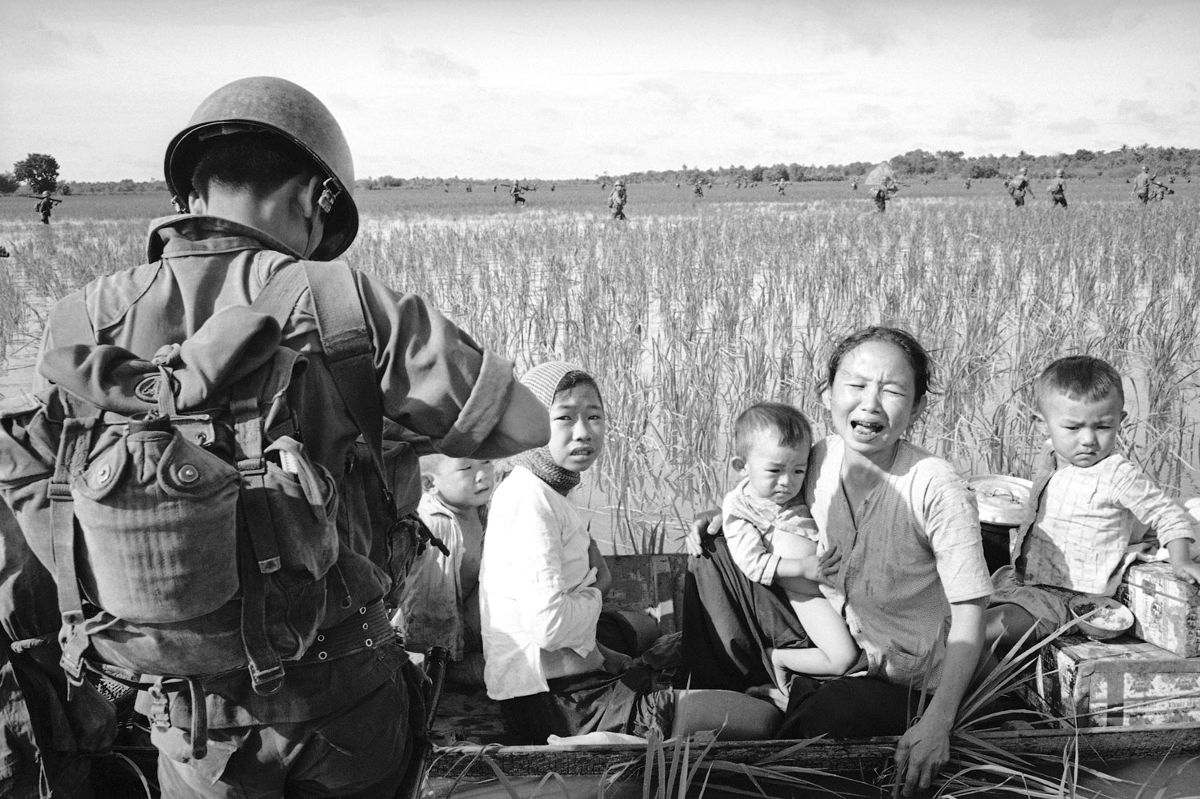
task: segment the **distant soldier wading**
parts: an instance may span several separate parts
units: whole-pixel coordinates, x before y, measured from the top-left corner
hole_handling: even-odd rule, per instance
[[[54,205],[61,203],[62,201],[52,197],[49,191],[44,191],[41,198],[35,207],[36,212],[40,214],[42,223],[49,225]]]
[[[122,664],[128,678],[149,686],[136,699],[158,751],[158,779],[163,797],[375,796],[394,799],[424,752],[424,682],[388,622],[384,601],[396,576],[390,554],[395,526],[375,525],[370,505],[391,502],[389,490],[363,491],[360,473],[384,476],[378,442],[385,419],[428,439],[438,451],[455,457],[503,458],[549,440],[545,408],[514,380],[510,362],[484,349],[417,295],[398,295],[382,282],[335,260],[353,243],[360,220],[351,192],[356,182],[348,143],[330,111],[303,87],[272,76],[241,79],[214,91],[167,147],[164,175],[181,213],[150,225],[147,263],[90,282],[54,306],[45,329],[40,371],[57,385],[114,413],[138,415],[118,426],[98,418],[93,447],[112,441],[83,471],[71,460],[67,529],[32,494],[60,473],[21,441],[37,420],[65,403],[28,411],[40,416],[0,416],[0,490],[20,522],[22,534],[58,585],[62,608],[63,671],[86,688],[94,672]],[[171,516],[168,529],[137,538],[160,556],[122,559],[118,546],[92,546],[88,539]],[[168,603],[190,606],[200,594],[216,608],[164,620],[122,613],[110,598],[129,599],[159,614]],[[303,620],[312,637],[294,649],[280,651],[275,642],[290,633],[299,596],[311,612]],[[282,499],[281,468],[304,491],[303,512],[278,516],[274,505]],[[170,663],[228,660],[233,666],[193,671]],[[290,564],[312,550],[316,582]],[[237,507],[217,524],[203,518],[209,506]],[[70,443],[81,439],[64,424],[44,426]],[[270,381],[284,380],[252,390],[264,356]],[[138,504],[105,503],[106,492],[147,500]],[[359,435],[375,442],[370,457],[356,455]],[[143,467],[140,460],[162,450],[161,469]],[[295,592],[264,606],[262,591]],[[48,595],[23,600],[56,607],[53,585]],[[112,527],[87,527],[103,511]],[[75,528],[92,531],[64,537],[74,513]],[[170,515],[173,501],[195,510]],[[0,601],[0,615],[23,612]],[[0,715],[0,736],[13,732]]]
[[[1030,187],[1027,175],[1027,168],[1022,167],[1015,176],[1011,177],[1006,183],[1008,191],[1014,202],[1015,207],[1022,207],[1025,205],[1026,197]]]
[[[1064,170],[1060,167],[1056,172],[1055,176],[1047,186],[1047,190],[1052,199],[1053,207],[1061,207],[1066,208],[1068,205],[1065,195],[1065,189]]]
[[[609,197],[608,204],[614,220],[626,220],[623,210],[627,202],[627,196],[624,180],[617,180],[614,184],[614,188]]]

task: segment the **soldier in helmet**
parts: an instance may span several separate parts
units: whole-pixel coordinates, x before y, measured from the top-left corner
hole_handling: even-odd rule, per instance
[[[1015,207],[1022,207],[1025,205],[1026,197],[1030,187],[1026,167],[1021,167],[1016,174],[1007,180],[1005,184],[1008,191],[1014,202]]]
[[[522,193],[526,190],[519,181],[515,180],[511,186],[510,193],[514,205],[524,205],[526,200]]]
[[[49,224],[54,205],[61,203],[62,200],[52,197],[50,191],[43,191],[40,199],[35,208],[36,212],[41,215],[42,224]]]
[[[316,97],[296,84],[272,76],[237,80],[212,92],[166,149],[165,178],[180,213],[154,221],[149,230],[148,263],[101,277],[54,305],[44,335],[44,353],[75,344],[112,344],[149,360],[162,345],[184,341],[218,311],[249,305],[277,279],[300,276],[295,303],[280,324],[282,346],[304,352],[307,364],[289,420],[310,456],[333,476],[341,495],[360,427],[342,398],[319,326],[330,317],[315,305],[305,272],[290,267],[301,260],[333,262],[353,244],[359,225],[351,151],[336,120]],[[164,797],[317,796],[395,797],[424,732],[420,670],[410,663],[389,622],[383,599],[392,584],[387,562],[376,554],[390,546],[343,495],[339,510],[336,579],[314,646],[298,660],[286,661],[282,678],[263,694],[246,668],[202,677],[182,693],[164,683],[162,691],[139,694],[138,709],[155,722],[151,739],[159,751],[158,777]],[[365,393],[376,394],[381,423],[400,424],[448,456],[492,458],[540,446],[549,439],[545,408],[513,378],[511,362],[479,348],[473,339],[418,296],[400,295],[369,274],[347,270],[363,323],[358,333]],[[208,753],[196,754],[189,728],[207,722]],[[307,269],[343,269],[322,263]]]
[[[1140,171],[1134,180],[1133,194],[1142,204],[1146,204],[1150,200],[1151,186],[1154,180],[1150,173],[1148,165],[1143,165]]]
[[[1066,208],[1068,205],[1065,195],[1065,188],[1064,169],[1058,168],[1056,171],[1055,176],[1047,186],[1047,190],[1051,196],[1053,207],[1061,207]]]
[[[627,202],[627,197],[625,183],[621,178],[615,181],[613,190],[610,195],[608,201],[608,206],[612,213],[613,220],[626,220],[623,210]]]

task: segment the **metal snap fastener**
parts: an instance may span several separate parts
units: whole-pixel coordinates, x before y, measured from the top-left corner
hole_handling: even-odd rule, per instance
[[[112,476],[112,470],[109,464],[105,464],[99,468],[95,475],[95,481],[97,485],[103,485],[107,483]]]
[[[373,646],[373,639],[369,638],[367,638],[364,643],[365,643],[365,646],[369,648]]]
[[[367,609],[364,605],[364,607],[360,607],[359,611],[360,615],[365,615],[366,611],[367,613]]]
[[[317,642],[321,642],[325,641],[325,635],[323,634],[318,634],[316,638]]]
[[[178,477],[181,482],[186,484],[195,482],[199,478],[200,474],[199,469],[195,466],[191,464],[183,464],[178,470]]]
[[[317,656],[318,660],[323,661],[328,658],[328,653],[324,651],[319,652]]]

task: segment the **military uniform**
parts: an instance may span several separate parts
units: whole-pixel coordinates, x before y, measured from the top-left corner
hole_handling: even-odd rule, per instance
[[[35,209],[41,216],[42,224],[49,224],[54,205],[60,201],[53,199],[47,194],[37,203]]]
[[[626,216],[624,215],[623,210],[627,202],[627,196],[625,186],[621,183],[617,183],[609,196],[608,205],[612,212],[612,218],[615,220],[625,220]]]
[[[1051,196],[1053,207],[1060,206],[1066,208],[1068,205],[1065,195],[1065,180],[1060,172],[1051,181],[1047,189]]]
[[[338,515],[341,547],[336,567],[346,584],[346,600],[329,610],[321,631],[330,639],[363,630],[341,653],[314,647],[302,662],[288,665],[282,690],[267,697],[255,694],[245,671],[205,682],[210,754],[201,760],[191,760],[187,731],[193,714],[186,694],[170,694],[170,730],[152,736],[161,753],[160,773],[165,795],[236,796],[230,785],[264,785],[293,780],[304,773],[328,787],[335,776],[337,789],[349,794],[393,777],[397,785],[412,744],[409,720],[413,687],[404,675],[407,657],[390,632],[382,600],[391,578],[370,557],[371,531],[348,528],[353,514],[344,506]],[[271,275],[296,259],[287,247],[261,232],[224,219],[188,215],[160,220],[152,229],[152,252],[161,252],[161,260],[98,279],[55,305],[45,337],[46,349],[77,343],[115,344],[148,359],[163,341],[184,341],[214,312],[230,305],[250,305]],[[502,412],[513,379],[511,363],[480,350],[470,337],[414,295],[400,297],[371,277],[355,272],[355,280],[373,346],[385,415],[430,438],[447,454],[468,455],[487,437]],[[343,474],[357,429],[344,408],[324,362],[310,295],[304,294],[285,327],[283,345],[310,354],[299,423],[309,455],[335,475]],[[324,755],[294,744],[302,731],[327,730]],[[148,695],[139,697],[139,711],[153,714]],[[292,759],[278,756],[280,748],[293,748]]]
[[[1016,207],[1023,207],[1025,203],[1026,195],[1029,189],[1029,182],[1024,169],[1007,181],[1007,187]]]
[[[1150,197],[1150,188],[1152,179],[1147,170],[1143,169],[1134,179],[1134,196],[1145,205]]]
[[[338,553],[328,607],[314,643],[300,660],[289,663],[277,693],[256,694],[246,669],[200,679],[208,734],[207,753],[194,752],[189,730],[195,711],[188,693],[140,694],[136,706],[153,721],[152,741],[160,751],[158,776],[164,797],[205,797],[319,795],[394,798],[424,732],[424,678],[407,658],[390,625],[384,603],[393,581],[369,523],[368,496],[342,489],[355,462],[351,452],[359,432],[325,360],[311,291],[305,290],[282,326],[283,345],[308,356],[304,380],[290,391],[288,404],[308,455],[338,481]],[[168,146],[165,175],[178,205],[209,203],[191,185],[194,167],[212,138],[244,132],[275,136],[300,147],[316,171],[312,221],[286,220],[277,234],[295,242],[295,248],[267,232],[217,215],[182,214],[152,224],[146,264],[94,280],[54,305],[43,338],[43,351],[74,344],[110,344],[149,359],[163,343],[186,341],[216,312],[253,303],[273,276],[299,259],[300,240],[309,259],[327,261],[338,257],[355,238],[359,214],[348,190],[354,185],[353,164],[339,126],[319,100],[295,84],[276,78],[246,78],[221,88],[203,102],[189,125]],[[374,278],[351,271],[370,346],[383,416],[451,456],[469,456],[486,441],[493,452],[513,451],[508,435],[492,438],[515,398],[511,363],[484,351],[465,333],[415,295],[399,296]]]

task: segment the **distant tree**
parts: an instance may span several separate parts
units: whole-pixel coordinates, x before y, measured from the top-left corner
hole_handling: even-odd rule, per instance
[[[19,186],[19,182],[13,174],[9,173],[0,173],[0,194],[9,194],[15,192]]]
[[[59,192],[64,196],[70,196],[72,193],[72,188],[70,184],[64,183],[59,184]]]
[[[18,181],[26,182],[32,191],[37,193],[55,190],[59,173],[59,165],[55,157],[45,154],[30,153],[25,159],[14,163],[14,175]]]

